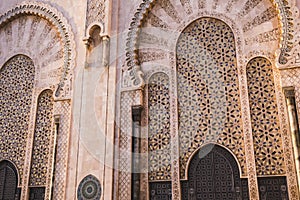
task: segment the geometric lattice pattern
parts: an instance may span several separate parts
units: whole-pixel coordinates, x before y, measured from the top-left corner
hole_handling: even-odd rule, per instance
[[[23,170],[28,134],[28,125],[31,106],[35,70],[34,65],[32,60],[26,56],[22,55],[17,55],[8,61],[0,70],[0,159],[9,159],[17,166],[21,179],[23,174]]]
[[[278,111],[275,90],[272,66],[271,62],[266,59],[258,56],[250,61],[247,66],[247,78],[250,106],[252,128],[257,172],[258,175],[279,175],[285,173],[284,157],[283,152],[282,142],[278,116]]]
[[[53,97],[53,92],[50,90],[44,90],[40,95],[38,99],[38,103],[36,115],[36,120],[34,136],[33,148],[32,152],[31,165],[29,182],[29,186],[45,186],[47,177],[50,151],[53,151],[50,148],[50,142],[52,139],[52,133],[53,105],[54,101],[52,95]]]
[[[244,142],[241,115],[241,108],[239,96],[239,82],[237,74],[236,52],[234,35],[230,27],[223,22],[213,18],[200,18],[189,25],[180,35],[177,45],[177,68],[178,72],[177,77],[178,87],[179,117],[180,161],[180,170],[181,178],[185,178],[185,172],[188,161],[193,152],[206,142],[216,142],[229,148],[236,156],[242,169],[243,176],[247,173],[246,168]]]
[[[155,74],[150,78],[148,88],[148,95],[149,117],[148,127],[149,127],[148,133],[149,157],[149,181],[167,180],[171,180],[171,162],[170,139],[170,111],[169,78],[165,73],[160,72]]]

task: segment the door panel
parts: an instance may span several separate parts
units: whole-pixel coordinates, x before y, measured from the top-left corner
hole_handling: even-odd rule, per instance
[[[241,179],[239,173],[239,169],[237,164],[234,158],[228,151],[217,145],[208,145],[195,154],[190,163],[188,175],[188,181],[182,181],[182,199],[191,200],[201,199],[216,200],[227,199],[225,200],[244,199],[248,199],[248,188],[247,179]]]

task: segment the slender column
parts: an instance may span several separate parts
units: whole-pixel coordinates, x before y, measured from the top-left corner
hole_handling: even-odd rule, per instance
[[[103,47],[102,65],[105,67],[108,67],[109,65],[109,61],[110,49],[109,47],[110,43],[109,36],[106,35],[102,37]]]
[[[53,198],[53,190],[55,178],[55,166],[57,154],[57,141],[59,130],[60,119],[60,115],[55,115],[54,118],[54,129],[53,146],[53,155],[52,164],[51,175],[50,192],[50,199],[52,200]]]
[[[292,136],[292,144],[293,142],[295,160],[296,168],[298,183],[298,188],[300,192],[300,190],[299,185],[300,187],[300,156],[299,158],[300,152],[300,141],[299,124],[298,120],[296,104],[295,97],[295,92],[293,88],[288,88],[284,89],[286,99],[288,115],[289,119],[289,123]]]
[[[140,169],[140,161],[141,143],[141,139],[140,141],[141,135],[141,115],[142,107],[140,106],[134,106],[132,109],[133,126],[132,143],[132,155],[133,153],[132,160],[132,197],[131,199],[135,200],[139,200],[140,198],[140,174],[141,176]]]

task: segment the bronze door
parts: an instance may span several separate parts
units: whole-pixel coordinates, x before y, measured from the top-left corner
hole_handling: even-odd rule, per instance
[[[1,162],[0,163],[0,200],[14,200],[19,199],[19,191],[17,187],[18,183],[18,177],[17,172],[14,166],[14,165],[7,161],[3,161]]]
[[[195,200],[199,200],[203,199],[208,200],[219,200],[224,199],[228,200],[241,199],[248,199],[248,193],[247,180],[240,178],[238,166],[233,156],[225,149],[217,145],[207,145],[194,155],[190,163],[188,175],[188,181],[182,181],[182,199]]]

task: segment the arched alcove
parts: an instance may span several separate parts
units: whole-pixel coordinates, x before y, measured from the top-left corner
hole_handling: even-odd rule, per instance
[[[277,98],[276,94],[272,64],[269,60],[263,57],[255,57],[248,62],[247,67],[247,78],[251,119],[255,155],[257,175],[282,175],[286,173],[286,167],[284,161],[282,138],[278,112]]]
[[[235,37],[231,28],[224,21],[214,18],[208,17],[204,17],[196,20],[189,24],[182,32],[177,42],[176,51],[177,80],[178,102],[179,139],[180,157],[180,174],[182,179],[185,179],[187,163],[194,151],[198,149],[202,144],[209,142],[217,143],[226,147],[234,153],[240,163],[243,175],[247,174],[245,153],[241,114],[241,108],[239,86],[238,67],[236,59],[236,54]]]
[[[53,106],[54,102],[53,97],[53,90],[48,89],[41,92],[38,98],[37,108],[36,115],[36,121],[33,140],[33,145],[32,150],[30,171],[29,180],[29,184],[30,188],[29,191],[29,198],[37,200],[45,198],[45,185],[49,183],[48,176],[51,172],[48,164],[52,154],[50,153],[54,150],[51,147],[52,138],[55,137],[52,125],[53,123]]]
[[[1,87],[0,94],[0,115],[2,116],[0,120],[0,159],[7,159],[14,162],[20,174],[20,185],[22,182],[22,175],[24,174],[25,156],[27,140],[29,137],[28,131],[34,84],[35,76],[35,67],[32,59],[24,55],[16,55],[7,61],[0,70],[0,83]]]

